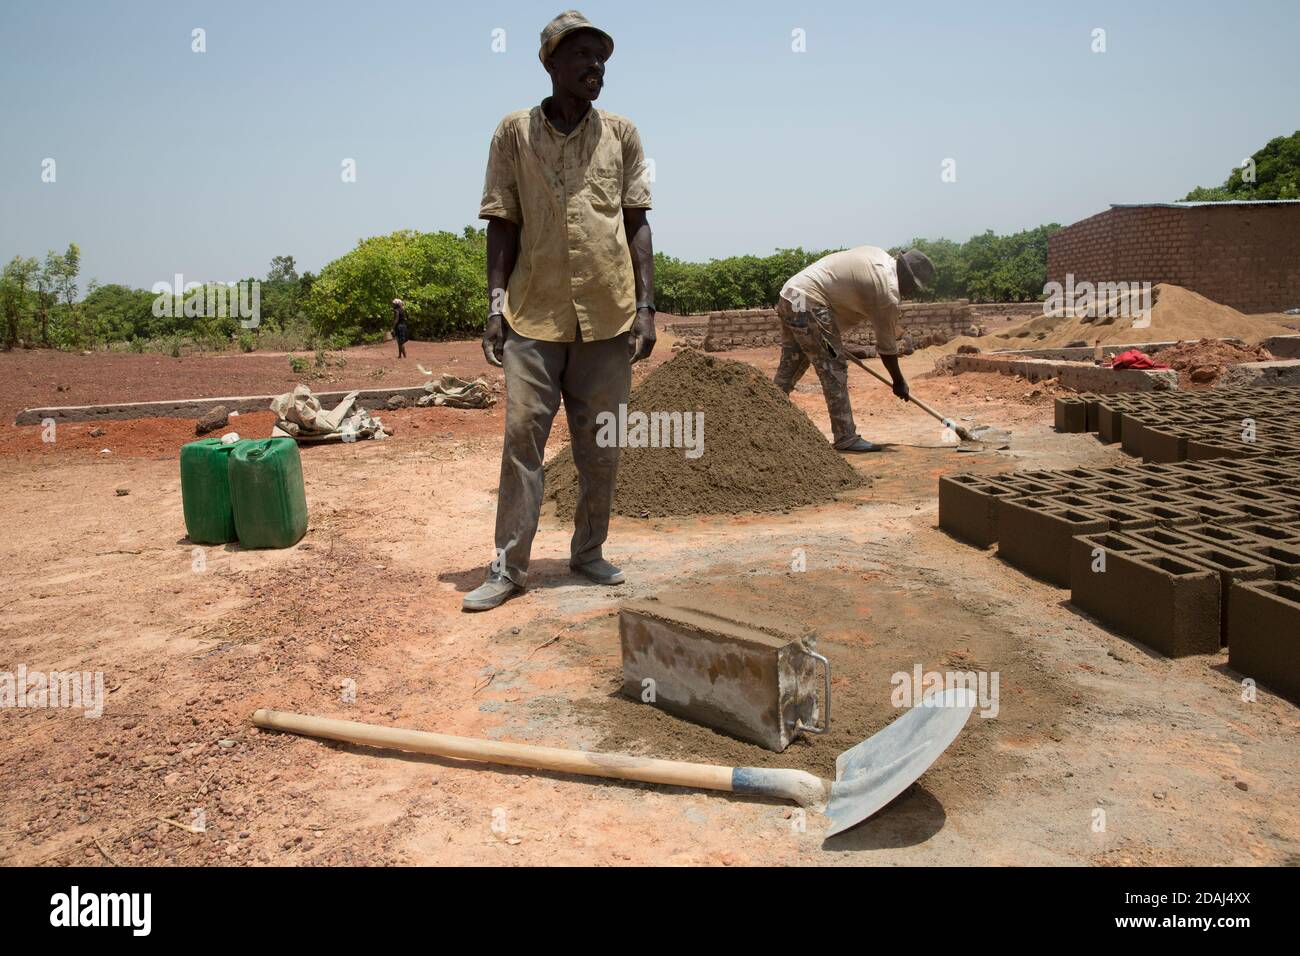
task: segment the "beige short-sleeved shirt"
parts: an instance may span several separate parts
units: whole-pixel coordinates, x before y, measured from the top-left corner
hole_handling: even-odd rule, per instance
[[[781,291],[781,296],[798,312],[800,295],[807,304],[830,308],[841,331],[869,320],[873,324],[878,354],[898,355],[897,331],[901,308],[896,262],[886,250],[872,246],[860,246],[825,256],[790,278]]]
[[[622,210],[629,208],[650,209],[651,203],[646,163],[637,129],[629,119],[592,107],[577,127],[566,136],[556,131],[540,106],[508,114],[500,123],[491,141],[480,218],[503,218],[521,226],[519,254],[508,284],[504,315],[519,335],[547,341],[575,341],[580,326],[584,341],[599,341],[628,332],[635,318],[635,284]]]

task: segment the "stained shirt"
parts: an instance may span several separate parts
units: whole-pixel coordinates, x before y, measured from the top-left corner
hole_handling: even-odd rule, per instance
[[[504,316],[519,335],[546,341],[575,341],[579,327],[584,341],[603,340],[628,332],[635,318],[635,281],[623,217],[624,208],[649,209],[651,203],[646,162],[637,129],[629,119],[592,107],[571,133],[561,134],[544,115],[545,100],[540,106],[507,114],[495,131],[490,146],[480,218],[499,217],[520,225],[518,258],[508,282]]]
[[[898,287],[897,266],[893,257],[885,250],[874,246],[862,246],[826,255],[790,278],[780,292],[795,311],[806,311],[798,306],[802,302],[830,309],[841,331],[869,320],[874,327],[876,350],[883,355],[898,355],[897,330],[901,312],[901,298]]]

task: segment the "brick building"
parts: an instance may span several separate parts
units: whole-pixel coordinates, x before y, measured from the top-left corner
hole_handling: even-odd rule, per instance
[[[1273,312],[1300,306],[1300,200],[1121,204],[1065,228],[1049,237],[1047,280],[1065,285],[1067,272],[1078,282],[1164,282],[1176,284],[1246,313]]]

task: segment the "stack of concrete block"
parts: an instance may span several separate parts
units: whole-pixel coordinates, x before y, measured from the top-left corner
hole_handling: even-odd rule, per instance
[[[939,480],[939,525],[958,538],[982,548],[997,544],[999,557],[1023,571],[1071,591],[1071,603],[1122,633],[1170,656],[1216,652],[1226,642],[1233,667],[1299,702],[1300,656],[1300,457],[1257,456],[1137,466],[950,476]],[[1232,647],[1248,631],[1242,654]]]
[[[1055,399],[1055,426],[1060,431],[1075,432],[1096,431],[1101,442],[1120,443],[1123,450],[1152,464],[1227,458],[1300,456],[1300,432],[1295,425],[1300,416],[1300,389],[1286,386],[1248,388],[1068,396]]]

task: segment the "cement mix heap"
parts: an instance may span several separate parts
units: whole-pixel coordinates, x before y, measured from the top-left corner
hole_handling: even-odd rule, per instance
[[[1143,296],[1129,296],[1117,305],[1118,315],[1080,315],[1038,316],[1006,330],[981,337],[961,336],[935,348],[935,354],[951,354],[963,345],[973,346],[985,352],[1003,349],[1059,348],[1079,343],[1091,346],[1100,341],[1102,345],[1173,341],[1195,341],[1205,338],[1237,338],[1247,343],[1256,343],[1270,336],[1295,334],[1295,317],[1276,313],[1257,315],[1245,314],[1178,285],[1161,283],[1154,285],[1149,313],[1138,316],[1137,311],[1146,307]]]
[[[613,509],[618,514],[636,517],[780,511],[833,499],[838,493],[865,483],[801,410],[764,375],[748,364],[718,358],[687,348],[653,371],[632,392],[624,420],[610,425],[621,440],[625,436]],[[556,502],[558,516],[572,517],[577,497],[577,475],[568,446],[545,467],[546,496]],[[657,437],[659,447],[649,447],[650,440]]]

